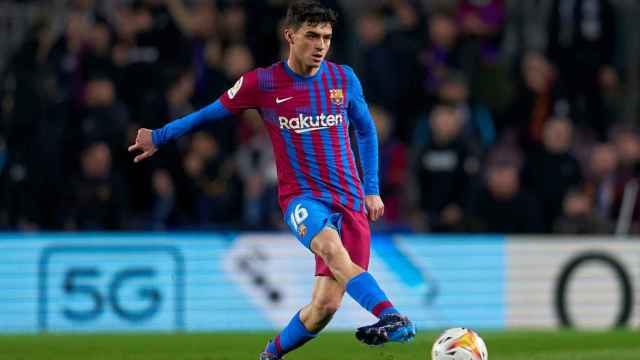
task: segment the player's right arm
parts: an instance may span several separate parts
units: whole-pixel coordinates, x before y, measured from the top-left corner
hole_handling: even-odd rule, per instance
[[[245,74],[236,82],[234,86],[223,94],[218,100],[202,109],[186,116],[172,121],[163,127],[158,129],[153,130],[144,128],[139,129],[136,136],[135,143],[128,148],[128,152],[141,151],[134,159],[135,164],[151,156],[157,152],[159,147],[174,139],[189,133],[204,124],[226,118],[233,114],[237,114],[246,109],[257,107],[258,92],[256,72],[252,71]]]

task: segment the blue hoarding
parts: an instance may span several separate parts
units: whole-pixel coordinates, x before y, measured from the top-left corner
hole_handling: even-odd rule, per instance
[[[463,326],[479,328],[502,328],[505,323],[505,241],[503,237],[491,236],[398,236],[386,238],[378,237],[373,241],[373,248],[377,256],[397,278],[395,297],[402,296],[399,300],[418,324],[425,328],[442,328],[452,326]]]
[[[80,234],[5,234],[0,237],[0,330],[7,333],[47,331],[233,331],[273,329],[282,326],[296,310],[308,302],[313,281],[313,257],[290,236],[285,234],[239,234],[229,235],[206,233],[170,234],[102,233]],[[500,237],[476,237],[468,238],[413,236],[380,237],[374,239],[370,271],[377,277],[396,305],[411,316],[422,329],[461,324],[483,328],[504,326],[504,240]],[[350,329],[370,320],[370,316],[350,299],[346,299],[345,304],[333,323],[333,329]]]

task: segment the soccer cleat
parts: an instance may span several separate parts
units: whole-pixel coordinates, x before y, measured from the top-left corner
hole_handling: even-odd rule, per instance
[[[380,345],[389,342],[406,342],[412,340],[416,334],[416,329],[413,323],[406,317],[399,314],[386,314],[375,324],[358,328],[356,332],[356,338],[360,341],[368,345]]]
[[[259,360],[280,360],[284,358],[282,357],[277,357],[276,355],[266,351],[265,351],[260,354]]]
[[[278,357],[277,355],[267,351],[267,350],[269,343],[267,345],[259,357],[259,360],[280,360],[285,358],[283,357]]]

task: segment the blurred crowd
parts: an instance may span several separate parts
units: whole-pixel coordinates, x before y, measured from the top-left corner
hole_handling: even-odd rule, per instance
[[[381,194],[386,206],[385,219],[376,225],[379,230],[404,231],[515,233],[588,233],[637,232],[640,228],[637,178],[640,173],[640,140],[637,99],[640,64],[635,46],[640,25],[634,24],[639,5],[629,0],[372,0],[326,0],[340,15],[334,34],[330,60],[352,65],[361,79],[379,133]],[[18,10],[29,5],[38,9],[10,53],[1,53],[0,84],[0,230],[142,230],[215,229],[270,230],[283,228],[276,192],[276,175],[270,143],[257,112],[248,111],[240,117],[211,124],[162,148],[154,157],[135,166],[127,149],[139,127],[156,128],[213,102],[245,71],[286,58],[287,48],[280,34],[288,0],[127,0],[0,1],[1,5]]]

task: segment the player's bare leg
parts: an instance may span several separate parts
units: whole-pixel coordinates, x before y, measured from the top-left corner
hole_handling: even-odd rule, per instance
[[[404,342],[412,339],[416,332],[415,327],[406,317],[401,315],[393,306],[372,276],[352,261],[340,238],[339,234],[335,229],[328,227],[318,233],[311,242],[311,248],[314,253],[322,258],[333,274],[339,284],[343,286],[352,298],[375,316],[381,318],[378,322],[372,325],[359,328],[356,333],[358,340],[370,345],[379,345],[389,341]]]
[[[314,333],[320,332],[330,321],[339,308],[341,304],[345,291],[344,287],[338,283],[335,279],[325,276],[317,276],[315,281],[311,303],[303,308],[300,313],[300,318],[306,329]]]
[[[353,262],[341,241],[338,233],[334,228],[326,227],[315,236],[311,242],[311,249],[314,253],[322,258],[333,274],[338,283],[344,287],[354,277],[364,272],[362,268]]]
[[[311,302],[307,305],[295,316],[289,326],[293,329],[298,328],[295,332],[303,335],[292,341],[291,336],[287,336],[282,333],[267,345],[267,347],[260,357],[261,360],[267,360],[280,359],[284,353],[287,353],[303,345],[310,340],[326,326],[340,306],[345,292],[344,287],[331,277],[321,276],[317,276],[315,282]],[[282,335],[286,339],[281,339]],[[310,336],[304,336],[305,333]],[[305,328],[299,328],[301,326]]]
[[[339,307],[343,298],[345,290],[336,280],[330,277],[322,276],[317,276],[315,282],[311,302],[300,310],[293,318],[286,328],[268,344],[264,351],[260,356],[260,360],[274,360],[281,359],[283,355],[296,349],[315,337],[329,322]]]

